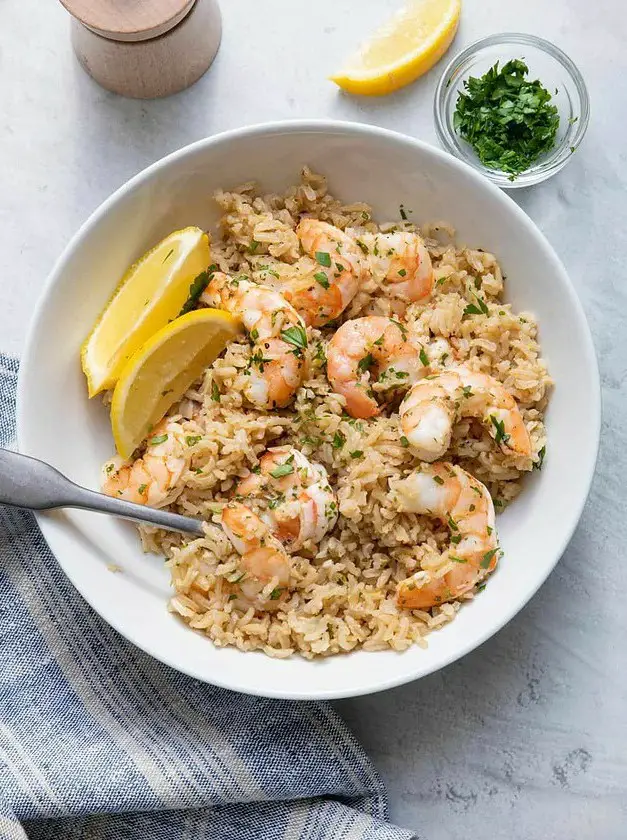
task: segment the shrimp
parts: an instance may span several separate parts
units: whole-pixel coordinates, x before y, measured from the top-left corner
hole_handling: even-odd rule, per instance
[[[298,451],[288,446],[270,448],[261,458],[259,470],[242,479],[236,489],[236,501],[228,503],[221,512],[222,527],[241,558],[243,576],[236,579],[242,599],[257,608],[272,609],[289,589],[291,566],[287,552],[298,551],[308,540],[318,543],[337,520],[337,499],[328,482],[326,470],[321,465],[313,464]],[[241,499],[270,491],[269,507],[260,516],[242,503]]]
[[[187,465],[185,436],[184,431],[180,424],[165,417],[153,430],[147,444],[147,449],[143,456],[131,462],[127,462],[117,457],[105,463],[102,472],[102,489],[105,494],[140,504],[158,507],[171,500],[170,496],[180,479]]]
[[[388,233],[364,234],[359,241],[368,252],[367,260],[373,277],[386,281],[393,296],[406,303],[425,300],[431,296],[434,285],[434,274],[430,256],[423,239],[418,233],[406,231],[397,231]]]
[[[423,376],[430,372],[428,359],[419,343],[409,336],[406,328],[398,322],[382,316],[367,316],[345,322],[335,333],[327,348],[327,376],[334,391],[346,398],[346,409],[353,417],[365,419],[379,415],[380,409],[371,387],[374,382],[387,384],[392,387],[410,386]]]
[[[222,307],[241,319],[252,343],[252,350],[244,393],[249,402],[261,409],[284,407],[290,403],[302,381],[304,373],[304,352],[307,346],[307,334],[302,320],[296,311],[281,294],[270,287],[254,283],[244,278],[233,279],[218,271],[212,277],[201,297],[201,303]]]
[[[308,326],[322,326],[337,318],[349,304],[368,275],[367,266],[356,241],[337,227],[312,218],[303,218],[296,231],[305,253],[317,261],[314,270],[288,284],[283,290],[284,296],[298,311]]]
[[[293,552],[302,548],[307,540],[318,544],[326,533],[334,527],[338,514],[337,498],[329,483],[327,472],[322,465],[312,463],[299,451],[289,446],[272,447],[261,457],[259,472],[251,474],[239,482],[235,492],[241,497],[254,496],[262,493],[269,498],[269,507],[261,516],[288,551]]]
[[[252,510],[237,502],[231,502],[223,509],[221,515],[222,527],[236,550],[241,556],[240,564],[242,572],[235,580],[230,581],[238,590],[246,606],[251,605],[258,609],[272,609],[277,607],[287,591],[290,583],[291,568],[290,559],[277,540],[273,538],[267,525]]]
[[[453,425],[458,418],[467,416],[480,418],[504,453],[531,458],[531,441],[519,408],[514,398],[499,381],[488,375],[474,372],[460,365],[456,366],[416,383],[405,397],[399,408],[400,428],[413,451],[421,460],[431,462],[442,456],[449,448]]]
[[[447,523],[451,533],[449,546],[441,556],[442,564],[435,572],[421,570],[399,584],[397,590],[397,603],[403,609],[426,609],[460,597],[471,590],[485,576],[496,567],[499,552],[496,533],[494,508],[490,494],[484,485],[460,467],[445,462],[419,467],[407,477],[395,483],[393,493],[400,510],[435,517]]]

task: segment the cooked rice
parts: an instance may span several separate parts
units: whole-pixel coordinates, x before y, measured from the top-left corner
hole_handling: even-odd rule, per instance
[[[184,536],[142,527],[144,549],[166,555],[175,592],[169,607],[191,627],[207,635],[217,646],[233,645],[242,650],[259,649],[274,657],[286,657],[296,652],[308,658],[355,650],[406,649],[415,643],[425,647],[427,633],[453,619],[461,603],[446,603],[427,611],[400,610],[395,603],[396,584],[420,568],[437,571],[449,530],[430,518],[395,511],[388,492],[388,480],[406,476],[417,463],[398,435],[397,415],[389,411],[370,421],[353,421],[343,411],[343,398],[332,392],[325,375],[323,350],[334,329],[309,329],[309,373],[292,407],[266,414],[244,404],[239,383],[251,349],[246,341],[232,343],[203,378],[170,413],[181,417],[188,434],[202,437],[188,451],[188,468],[168,501],[172,510],[216,522],[238,479],[248,474],[269,445],[288,443],[326,467],[339,501],[340,521],[318,546],[293,556],[292,591],[273,611],[242,611],[231,598],[229,582],[239,570],[239,558],[219,526],[208,524],[205,537],[189,543]],[[440,337],[453,340],[458,359],[500,380],[517,400],[532,440],[533,461],[545,444],[544,414],[551,382],[537,342],[537,325],[531,313],[516,314],[502,299],[504,279],[495,256],[478,249],[456,246],[450,225],[441,222],[422,228],[434,265],[437,286],[431,299],[407,309],[407,327],[431,342]],[[282,195],[259,195],[253,183],[214,196],[223,211],[219,238],[212,246],[212,259],[222,270],[233,275],[245,274],[260,282],[279,283],[301,256],[295,229],[303,213],[358,232],[397,229],[415,230],[411,221],[377,225],[367,204],[343,204],[328,193],[325,178],[304,168],[301,183]],[[489,487],[498,512],[519,494],[529,464],[501,453],[480,423],[466,418],[457,424],[447,459],[459,464]],[[371,313],[393,314],[393,301],[372,281],[357,294],[341,321]],[[464,317],[464,309],[480,297],[490,312],[482,317]]]

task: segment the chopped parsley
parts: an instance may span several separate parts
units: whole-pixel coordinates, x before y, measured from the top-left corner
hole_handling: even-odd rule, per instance
[[[284,463],[276,466],[270,473],[273,478],[278,479],[291,474],[294,472],[294,468],[292,464],[288,463]]]
[[[318,446],[322,441],[321,437],[306,435],[301,440],[302,444],[305,445]]]
[[[139,494],[142,495],[145,493],[147,486],[145,483],[139,486],[138,491]]]
[[[319,361],[325,364],[327,360],[324,345],[322,341],[319,341],[317,345],[316,352],[313,357],[314,361]]]
[[[106,466],[106,472],[109,473],[113,471],[115,466],[114,463],[111,463]]]
[[[463,314],[466,315],[489,315],[489,310],[484,300],[475,294],[477,304],[470,303],[464,310]]]
[[[324,289],[328,289],[330,286],[327,276],[324,272],[317,272],[314,274],[314,278]]]
[[[401,204],[399,208],[399,212],[401,217],[403,221],[407,221],[408,217],[403,205]]]
[[[467,563],[467,560],[453,555],[449,555],[449,559],[454,562],[457,563]]]
[[[499,549],[497,548],[491,550],[485,553],[481,562],[480,565],[482,569],[488,569],[492,561]]]
[[[212,401],[219,402],[220,400],[220,392],[218,386],[216,382],[212,382],[211,389],[211,397]]]
[[[268,505],[269,509],[273,510],[281,504],[285,499],[284,495],[282,494],[269,501]]]
[[[552,95],[538,80],[531,81],[528,77],[529,69],[523,60],[509,60],[500,70],[498,61],[481,77],[470,77],[463,82],[465,91],[459,91],[454,118],[455,131],[472,146],[480,160],[486,167],[509,173],[511,180],[527,169],[543,154],[553,148],[559,124],[558,108],[551,103]]]
[[[302,326],[298,325],[289,328],[280,332],[280,337],[286,342],[300,349],[307,349],[307,337],[305,329]]]
[[[400,329],[401,335],[404,341],[407,337],[407,333],[408,335],[407,329],[403,324],[398,321],[394,319],[390,319],[391,324],[392,323]]]
[[[168,439],[168,433],[153,437],[149,442],[149,445],[158,445],[164,442]]]
[[[270,601],[271,600],[276,600],[280,597],[283,590],[281,587],[275,587],[271,592],[269,596]]]
[[[334,436],[332,441],[332,445],[333,449],[338,449],[342,448],[346,440],[345,436],[341,432],[337,431]]]
[[[444,480],[439,475],[435,475],[434,474],[433,479],[437,484],[442,485],[444,484]]]
[[[254,353],[250,356],[249,365],[257,365],[262,373],[264,370],[264,365],[272,362],[272,359],[264,357],[261,348]]]
[[[496,444],[507,444],[510,438],[509,434],[505,433],[504,425],[504,421],[499,421],[495,415],[490,415],[490,419],[492,423],[496,430],[495,439]]]
[[[429,365],[429,359],[423,347],[422,346],[419,355],[420,360],[424,367]]]
[[[363,373],[367,372],[374,363],[375,361],[373,355],[370,352],[359,361],[357,366],[359,371]]]
[[[462,394],[464,398],[468,398],[473,395],[472,394],[471,386],[463,386],[462,390]]]
[[[273,276],[278,279],[280,279],[280,275],[275,271],[271,269],[269,265],[260,265],[258,267],[260,271],[263,271]]]
[[[257,341],[259,337],[259,333],[257,329],[255,327],[250,333],[250,337],[253,342]]]
[[[382,334],[378,339],[374,341],[374,345],[377,346],[382,346],[382,345],[384,341],[384,334]]]
[[[338,273],[342,273],[345,269],[345,267],[340,263],[336,262],[335,265],[336,269]]]
[[[349,453],[351,458],[356,459],[360,458],[363,456],[364,452],[360,450],[356,450]]]
[[[179,316],[183,315],[193,310],[196,306],[202,294],[206,288],[210,280],[212,275],[217,269],[217,265],[211,265],[207,270],[200,273],[194,280],[190,286],[188,298],[180,311]]]
[[[402,277],[405,277],[407,273],[405,269],[401,269],[398,271],[398,275]]]
[[[368,254],[369,252],[368,248],[363,241],[359,240],[356,240],[356,243],[360,249],[361,249],[364,254]]]
[[[261,244],[260,242],[253,239],[247,249],[248,253],[253,254],[254,254],[260,245]]]
[[[193,446],[197,443],[202,439],[202,435],[197,435],[193,436],[186,436],[185,440],[188,446]]]
[[[459,531],[459,528],[457,524],[452,518],[449,514],[447,520],[449,527],[452,531]]]
[[[400,438],[400,442],[402,446],[406,448],[409,447],[409,442],[406,436],[401,436]]]
[[[328,252],[317,251],[315,254],[315,258],[319,265],[325,267],[330,268],[332,263],[330,255]]]
[[[541,470],[545,459],[546,453],[546,446],[543,446],[538,452],[538,460],[534,462],[534,469]]]

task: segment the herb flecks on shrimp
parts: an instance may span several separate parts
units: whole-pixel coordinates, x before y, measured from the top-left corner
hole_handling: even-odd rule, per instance
[[[450,532],[449,545],[442,555],[442,563],[435,573],[421,570],[399,584],[397,591],[397,603],[401,608],[424,610],[458,598],[471,591],[497,564],[499,552],[496,533],[494,508],[490,494],[484,485],[460,467],[448,462],[420,466],[406,478],[396,482],[391,489],[401,511],[431,516],[447,524]]]
[[[260,496],[270,500],[267,512],[261,515],[287,550],[293,552],[301,549],[306,542],[319,543],[328,531],[332,530],[337,520],[337,498],[329,483],[328,474],[323,466],[312,462],[293,446],[271,447],[260,459],[259,471],[241,480],[236,487],[236,494],[242,498]]]
[[[322,326],[338,318],[350,303],[368,275],[368,267],[355,240],[337,227],[316,219],[306,218],[300,222],[296,231],[304,252],[316,262],[311,272],[299,276],[285,285],[283,292],[302,317],[308,326]]]
[[[251,341],[250,370],[245,389],[245,396],[256,408],[270,409],[288,406],[302,381],[304,373],[304,351],[307,346],[307,336],[304,323],[294,308],[280,293],[270,287],[254,283],[244,277],[233,278],[220,272],[214,274],[201,298],[201,302],[208,305],[222,307],[241,319]]]
[[[147,442],[145,454],[132,461],[125,461],[118,456],[104,464],[102,472],[102,489],[105,494],[131,502],[158,507],[170,501],[187,466],[189,445],[185,431],[180,424],[167,416],[153,430]]]
[[[238,502],[231,502],[223,510],[221,514],[222,527],[241,558],[240,563],[241,571],[231,582],[235,597],[241,599],[244,607],[251,606],[260,610],[276,609],[284,599],[290,583],[291,568],[289,556],[285,552],[278,540],[273,537],[267,524],[246,506]]]
[[[464,366],[459,365],[416,383],[404,399],[399,409],[400,428],[415,453],[421,460],[431,462],[443,456],[450,446],[453,424],[460,417],[478,417],[504,453],[530,459],[525,469],[531,469],[531,440],[519,408],[514,398],[499,381],[488,375],[474,372]]]
[[[414,302],[427,300],[432,294],[434,286],[434,275],[430,255],[421,236],[417,232],[403,231],[396,231],[388,233],[363,234],[359,240],[372,274],[376,279],[384,280],[393,296],[407,305]]]
[[[352,417],[366,419],[378,415],[381,410],[372,387],[374,381],[384,381],[391,387],[408,387],[430,372],[421,358],[422,345],[413,338],[401,322],[381,316],[367,316],[345,322],[335,333],[327,348],[327,371],[329,381],[334,391],[345,398],[347,411]]]

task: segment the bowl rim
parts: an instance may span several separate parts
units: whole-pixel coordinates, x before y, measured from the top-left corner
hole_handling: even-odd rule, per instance
[[[57,556],[48,539],[46,513],[34,513],[47,545],[67,577],[94,611],[123,637],[157,660],[190,677],[227,689],[257,696],[294,700],[324,700],[348,698],[377,693],[411,682],[443,669],[477,648],[497,633],[525,607],[554,569],[567,547],[578,524],[590,491],[599,452],[601,420],[601,392],[598,362],[590,329],[581,303],[562,262],[544,235],[532,220],[509,196],[464,161],[430,144],[399,132],[371,125],[338,120],[318,119],[271,121],[233,129],[203,138],[180,148],[159,159],[122,184],[92,212],[70,239],[55,262],[41,290],[30,322],[19,370],[16,406],[16,425],[18,450],[27,453],[35,446],[27,431],[27,392],[31,369],[36,365],[37,332],[50,298],[69,258],[85,236],[106,216],[119,200],[164,168],[202,149],[241,138],[284,133],[341,133],[375,137],[409,145],[465,171],[478,188],[491,192],[501,201],[510,202],[510,209],[521,224],[531,229],[551,255],[560,274],[584,343],[592,390],[588,396],[593,405],[594,427],[590,431],[591,446],[587,453],[584,489],[578,504],[569,513],[561,545],[556,555],[521,601],[512,601],[502,618],[428,668],[384,677],[375,675],[368,686],[338,691],[332,689],[302,690],[296,685],[289,692],[262,685],[252,688],[231,675],[225,680],[218,671],[208,679],[206,673],[162,655],[158,645],[134,638],[100,606],[96,607],[90,589],[77,585],[67,569],[65,560]]]
[[[508,31],[489,35],[474,41],[454,55],[446,65],[438,80],[434,97],[433,115],[437,137],[445,150],[474,169],[503,190],[513,190],[532,186],[548,179],[564,168],[585,137],[590,118],[590,98],[587,86],[581,72],[569,55],[551,41],[531,33]],[[554,147],[550,157],[540,169],[526,169],[513,181],[509,181],[507,174],[498,170],[492,170],[480,163],[460,155],[447,120],[445,102],[449,86],[458,68],[487,47],[512,45],[516,44],[531,46],[551,57],[567,71],[578,93],[581,103],[581,114],[578,119],[576,132],[568,147],[563,144]]]

